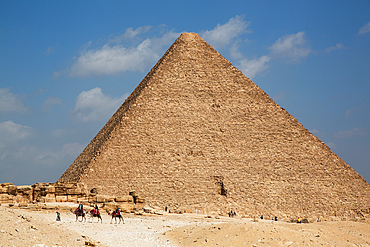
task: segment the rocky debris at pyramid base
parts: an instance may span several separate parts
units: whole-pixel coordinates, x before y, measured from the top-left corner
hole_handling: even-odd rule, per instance
[[[89,204],[95,204],[106,205],[106,207],[114,209],[117,206],[122,206],[122,208],[130,209],[137,208],[143,208],[146,200],[137,193],[133,190],[128,195],[112,196],[99,194],[99,188],[94,188],[88,191],[82,183],[58,183],[38,183],[31,185],[16,186],[11,183],[4,183],[0,184],[0,204],[10,204],[25,205],[33,203],[50,203],[67,202]]]
[[[211,218],[216,218],[219,216],[227,216],[228,212],[226,208],[230,205],[220,205],[219,209],[210,207],[213,205],[195,206],[191,207],[187,206],[171,206],[161,207],[153,205],[142,197],[135,191],[130,191],[128,195],[115,196],[103,195],[99,195],[99,189],[95,188],[88,191],[82,183],[37,183],[33,185],[28,185],[16,186],[11,183],[6,183],[0,184],[0,204],[16,205],[19,207],[25,207],[32,208],[32,204],[38,204],[46,205],[50,203],[64,202],[81,203],[92,207],[96,204],[103,208],[109,212],[119,206],[122,212],[140,214],[145,213],[161,215],[164,213],[173,213],[177,214],[192,213],[204,214]],[[299,212],[294,212],[279,214],[272,210],[260,211],[264,219],[274,219],[278,215],[279,220],[284,220],[288,222],[295,223],[297,218],[305,218],[309,224],[321,218],[332,221],[361,220],[370,219],[370,208],[354,208],[345,212],[333,212],[333,215],[320,212],[303,214]],[[262,217],[253,213],[253,210],[246,210],[242,212],[238,212],[238,217],[245,218],[255,218]],[[56,209],[52,207],[49,208],[45,206],[39,208],[48,209]]]

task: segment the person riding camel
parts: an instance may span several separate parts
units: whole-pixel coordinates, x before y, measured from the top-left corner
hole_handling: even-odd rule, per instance
[[[78,213],[82,214],[83,212],[83,205],[81,201],[78,207]]]
[[[94,214],[99,215],[100,213],[98,207],[98,205],[95,205],[94,212]]]
[[[115,212],[114,211],[115,215],[120,215],[120,211],[118,206],[117,205]]]

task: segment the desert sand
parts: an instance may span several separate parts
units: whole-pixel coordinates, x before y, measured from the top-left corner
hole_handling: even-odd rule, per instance
[[[0,246],[99,246],[232,246],[370,246],[370,225],[368,219],[360,219],[356,222],[352,220],[342,221],[333,221],[338,219],[316,221],[304,224],[291,223],[287,220],[253,219],[240,217],[230,218],[226,216],[215,216],[195,214],[170,214],[166,212],[162,215],[148,214],[137,215],[133,214],[123,214],[125,223],[116,224],[107,213],[102,210],[103,223],[97,223],[97,219],[91,219],[87,217],[86,222],[76,221],[75,215],[68,211],[68,208],[76,208],[76,204],[59,205],[58,210],[61,214],[61,221],[56,221],[56,210],[51,207],[40,209],[12,207],[5,205],[0,206]]]

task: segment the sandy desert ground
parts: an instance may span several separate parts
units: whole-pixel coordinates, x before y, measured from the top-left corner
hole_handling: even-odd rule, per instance
[[[217,217],[195,214],[166,214],[160,215],[146,214],[140,215],[124,214],[125,224],[110,223],[112,219],[106,212],[102,211],[103,223],[98,223],[96,218],[91,220],[87,217],[86,222],[76,222],[75,217],[67,208],[77,206],[68,204],[59,209],[61,213],[61,221],[56,221],[56,211],[51,209],[37,211],[29,209],[22,209],[5,205],[0,206],[0,246],[88,246],[204,246],[370,246],[370,225],[368,220],[358,220],[361,222],[347,221],[325,221],[301,224],[278,221],[244,218]]]

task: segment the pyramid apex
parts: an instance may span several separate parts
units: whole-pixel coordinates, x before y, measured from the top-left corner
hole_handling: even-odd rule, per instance
[[[200,38],[200,36],[196,33],[182,33],[179,37],[179,39],[186,41],[192,41],[192,40]]]

